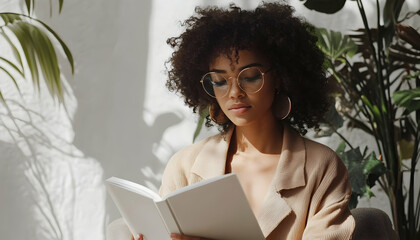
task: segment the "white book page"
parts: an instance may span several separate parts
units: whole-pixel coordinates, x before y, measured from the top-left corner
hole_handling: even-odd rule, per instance
[[[170,240],[169,233],[153,198],[160,198],[157,194],[150,190],[147,191],[145,187],[125,180],[113,178],[106,181],[106,185],[111,196],[125,221],[133,236],[141,233],[145,236],[145,240]]]
[[[263,234],[246,198],[238,179],[235,174],[228,174],[216,179],[198,184],[189,186],[188,191],[183,190],[176,193],[170,194],[165,198],[169,205],[179,227],[182,233],[187,235],[203,237],[213,239],[236,240],[253,240],[264,239]]]
[[[148,188],[142,185],[123,179],[115,177],[111,177],[106,180],[107,183],[111,183],[112,184],[128,190],[142,195],[150,198],[154,200],[154,201],[158,201],[162,200],[160,196],[156,193]]]
[[[220,181],[222,179],[231,178],[237,174],[231,173],[223,175],[219,176],[218,176],[195,183],[176,190],[162,197],[162,199],[167,199],[173,196],[178,195],[193,189],[198,188],[200,187],[216,181]]]

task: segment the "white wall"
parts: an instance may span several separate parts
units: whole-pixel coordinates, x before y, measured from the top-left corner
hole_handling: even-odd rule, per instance
[[[0,87],[8,105],[0,105],[0,175],[1,179],[0,192],[0,239],[103,239],[105,222],[105,190],[103,184],[103,169],[100,162],[83,153],[74,143],[73,119],[77,108],[77,101],[73,91],[75,87],[68,84],[74,78],[69,74],[67,62],[61,61],[65,70],[63,76],[67,92],[65,98],[66,106],[60,105],[50,97],[45,86],[41,86],[41,93],[35,92],[30,79],[18,79],[21,91],[21,97],[12,82],[4,72],[0,73]],[[2,1],[0,3],[0,11],[10,11],[21,12],[21,6],[18,1]],[[0,56],[12,59],[13,55],[8,45],[0,41]],[[73,35],[73,41],[69,41],[62,32],[73,28],[67,24],[57,29],[71,47],[77,38]],[[46,15],[47,5],[38,2],[37,10],[35,15],[39,14],[41,18]],[[76,62],[80,59],[75,50]],[[55,16],[49,22],[59,18]]]
[[[67,86],[66,109],[52,101],[46,89],[42,88],[40,93],[34,92],[30,81],[21,81],[23,97],[19,96],[12,83],[0,72],[0,86],[13,113],[12,118],[4,106],[0,106],[0,231],[1,239],[55,239],[53,234],[61,231],[62,239],[104,239],[104,225],[120,215],[104,190],[103,179],[112,176],[118,176],[139,182],[156,189],[166,162],[171,155],[182,147],[191,143],[197,118],[184,105],[179,97],[165,89],[164,61],[170,56],[171,51],[165,42],[168,37],[175,36],[180,32],[179,23],[192,13],[195,5],[211,3],[227,5],[226,1],[162,0],[74,0],[65,1],[62,13],[58,15],[55,0],[51,17],[48,1],[36,1],[35,16],[49,24],[68,45],[74,55],[76,71],[72,77],[68,65],[60,52],[64,79]],[[292,1],[298,12],[317,25],[335,29],[342,25],[347,29],[354,29],[355,19],[359,19],[352,2],[340,13],[333,16],[315,13],[304,8],[299,1]],[[10,0],[0,0],[0,12],[7,11],[23,12],[22,2]],[[361,205],[388,207],[386,198],[382,196],[373,201],[364,201]],[[9,48],[0,40],[0,56],[12,56]],[[255,7],[259,1],[235,1],[242,7]],[[335,147],[336,138],[320,139],[329,146]],[[203,137],[217,131],[213,130],[200,135]],[[353,136],[357,140],[370,142]],[[17,125],[21,132],[17,132]]]

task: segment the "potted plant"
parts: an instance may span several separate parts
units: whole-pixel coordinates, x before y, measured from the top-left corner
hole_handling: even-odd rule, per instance
[[[347,128],[360,128],[366,135],[374,137],[377,148],[374,153],[368,155],[365,149],[362,153],[349,142],[344,136],[340,135],[350,150],[344,151],[345,145],[341,145],[338,150],[349,167],[357,167],[360,171],[349,168],[351,183],[357,182],[359,187],[365,184],[372,187],[376,182],[384,190],[389,200],[395,229],[399,235],[400,239],[420,239],[420,195],[419,190],[415,188],[415,183],[420,181],[416,177],[416,170],[420,156],[419,150],[420,132],[420,34],[414,27],[405,24],[406,20],[420,13],[420,11],[400,14],[405,0],[387,0],[383,7],[377,0],[377,26],[370,28],[362,0],[356,0],[357,5],[364,28],[355,30],[347,35],[323,29],[318,29],[319,41],[319,46],[327,56],[326,66],[331,75],[329,82],[334,86],[334,95],[336,102],[336,107],[325,121],[329,133],[338,133],[337,129],[344,125],[340,118],[345,120]],[[334,13],[340,10],[347,0],[308,0],[303,4],[310,9],[325,13]],[[361,188],[358,196],[370,195],[368,190]],[[378,164],[376,157],[384,164]],[[336,109],[339,114],[333,114]]]

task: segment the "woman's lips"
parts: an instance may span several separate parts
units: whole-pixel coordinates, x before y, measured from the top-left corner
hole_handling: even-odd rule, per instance
[[[234,105],[229,108],[229,112],[230,111],[236,114],[240,114],[245,112],[249,110],[252,107],[244,104],[237,104],[239,105]]]

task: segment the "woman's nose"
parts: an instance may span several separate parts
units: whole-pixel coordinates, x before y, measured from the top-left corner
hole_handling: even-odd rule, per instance
[[[237,98],[242,97],[246,94],[245,93],[239,86],[237,79],[233,78],[230,79],[232,84],[231,85],[228,93],[230,98]]]

